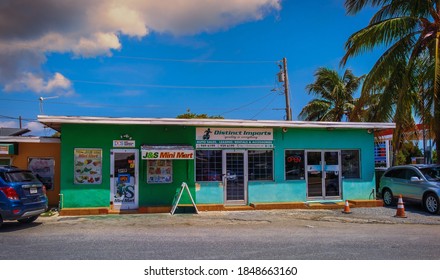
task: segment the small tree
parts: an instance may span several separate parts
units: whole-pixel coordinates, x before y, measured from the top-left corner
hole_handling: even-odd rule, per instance
[[[220,116],[209,116],[206,114],[196,114],[191,112],[189,108],[186,113],[179,115],[175,118],[182,119],[224,119],[224,117]]]

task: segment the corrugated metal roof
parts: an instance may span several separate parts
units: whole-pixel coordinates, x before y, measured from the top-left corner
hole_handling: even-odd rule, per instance
[[[8,128],[0,127],[0,136],[19,136],[29,132],[31,131],[29,129],[17,128]]]
[[[395,123],[377,123],[355,122],[325,122],[291,121],[269,120],[249,120],[227,119],[188,119],[166,118],[141,118],[119,117],[98,117],[76,116],[58,116],[38,115],[38,121],[53,129],[61,131],[61,124],[102,124],[125,125],[166,125],[189,126],[203,127],[204,126],[231,127],[257,127],[280,128],[323,128],[334,129],[339,128],[362,129],[368,129],[379,130],[395,128]]]

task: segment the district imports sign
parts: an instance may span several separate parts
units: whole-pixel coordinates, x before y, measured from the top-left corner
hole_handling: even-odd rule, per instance
[[[219,148],[273,148],[273,129],[269,128],[214,128],[206,127],[204,128],[196,128],[196,148],[202,149]]]

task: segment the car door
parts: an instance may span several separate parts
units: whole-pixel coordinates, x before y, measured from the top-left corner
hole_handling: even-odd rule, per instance
[[[402,191],[406,194],[404,196],[409,199],[414,200],[420,200],[422,199],[423,191],[423,186],[424,180],[422,175],[417,171],[413,169],[406,169],[405,174],[406,183]],[[412,181],[410,180],[414,177],[415,177],[419,179],[418,181]]]

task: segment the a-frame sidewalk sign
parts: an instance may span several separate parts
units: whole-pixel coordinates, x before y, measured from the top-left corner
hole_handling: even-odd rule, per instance
[[[186,190],[191,200],[193,206],[197,214],[199,213],[196,205],[193,199],[187,184],[184,182],[183,182],[180,189],[179,193],[177,195],[177,191],[175,196],[176,197],[174,197],[172,209],[171,208],[170,214],[173,215],[177,208],[181,198],[184,191],[185,190]]]

